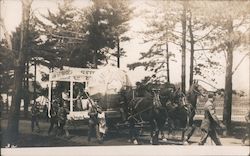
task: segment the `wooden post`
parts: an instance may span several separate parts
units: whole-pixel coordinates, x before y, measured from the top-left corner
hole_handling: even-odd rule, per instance
[[[70,80],[70,112],[73,112],[73,78],[71,75]]]
[[[52,99],[51,95],[53,94],[51,94],[52,88],[51,75],[49,75],[49,83],[48,88],[49,86],[48,91],[48,97],[49,101],[48,110],[48,115],[50,118],[50,113],[51,107]]]
[[[166,60],[167,58],[166,62],[166,66],[167,70],[166,68],[167,72],[167,82],[170,83],[170,77],[169,64],[169,53],[168,42],[166,42]]]
[[[189,82],[189,86],[190,88],[193,82],[193,74],[194,58],[194,45],[195,43],[193,34],[192,25],[192,15],[190,11],[189,23],[188,28],[189,28],[190,40],[190,77]]]
[[[117,67],[120,68],[120,41],[118,36],[117,41]]]

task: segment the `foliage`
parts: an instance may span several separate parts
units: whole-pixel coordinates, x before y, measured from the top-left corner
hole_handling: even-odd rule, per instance
[[[142,15],[147,21],[148,30],[139,32],[144,35],[144,43],[146,44],[150,42],[151,46],[147,52],[141,52],[141,56],[138,62],[133,63],[128,65],[129,70],[133,70],[138,67],[142,66],[145,70],[153,72],[152,79],[166,81],[166,66],[167,68],[166,59],[175,57],[174,52],[166,52],[166,44],[170,43],[177,44],[179,37],[175,30],[178,19],[179,21],[176,9],[181,6],[177,6],[176,8],[172,8],[169,6],[173,6],[173,2],[165,2],[161,1],[158,4],[154,2],[150,3],[150,5],[156,7],[154,8],[150,7],[149,9],[145,11],[146,13]],[[154,12],[152,15],[152,9]]]
[[[40,20],[37,16],[36,22],[40,35],[44,37],[44,42],[41,46],[41,50],[44,50],[50,54],[48,60],[52,67],[66,65],[74,67],[94,67],[103,63],[103,61],[109,59],[108,55],[109,49],[114,49],[117,41],[117,37],[121,37],[122,41],[128,38],[120,36],[129,29],[125,23],[128,21],[130,12],[127,2],[123,1],[117,1],[107,0],[103,1],[97,0],[92,0],[92,5],[87,8],[84,8],[80,10],[72,6],[72,0],[64,0],[58,7],[58,12],[54,13],[48,10],[48,15],[41,15]],[[51,59],[56,58],[56,61]]]
[[[74,58],[79,56],[73,56],[77,54],[86,53],[84,45],[82,46],[82,42],[85,38],[85,33],[83,33],[85,30],[84,26],[77,21],[81,18],[77,14],[76,9],[72,5],[72,0],[66,0],[58,4],[58,12],[53,13],[48,9],[48,15],[41,15],[41,17],[35,17],[35,21],[36,28],[40,35],[43,40],[43,42],[40,46],[39,50],[43,51],[44,53],[43,57],[46,63],[44,65],[51,67],[49,68],[57,67],[61,67],[64,65],[68,65],[77,66],[73,63],[77,63],[79,62],[78,66],[86,66],[87,63],[85,58],[81,61],[75,61]]]
[[[129,40],[129,37],[123,34],[129,29],[128,22],[130,18],[130,14],[132,13],[132,9],[129,8],[129,4],[127,1],[119,0],[114,1],[112,0],[93,0],[93,4],[85,13],[85,18],[87,22],[87,28],[88,32],[87,37],[87,43],[91,52],[97,52],[97,56],[101,57],[100,61],[104,59],[107,61],[112,56],[117,56],[117,52],[112,52],[108,49],[114,49],[118,43]],[[119,57],[124,55],[125,52],[120,49]]]

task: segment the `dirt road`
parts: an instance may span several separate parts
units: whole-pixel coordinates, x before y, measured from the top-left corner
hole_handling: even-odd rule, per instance
[[[96,138],[95,140],[94,136],[90,143],[87,140],[87,133],[88,129],[87,127],[81,130],[70,131],[70,136],[68,137],[64,136],[58,137],[51,135],[49,136],[47,133],[49,127],[49,123],[45,121],[40,121],[40,132],[31,132],[31,122],[28,120],[20,120],[20,132],[18,144],[18,147],[51,147],[74,146],[108,146],[131,145],[134,143],[128,142],[128,130],[122,130],[118,133],[116,132],[112,132],[108,133],[104,140],[103,144],[98,144]],[[244,129],[239,127],[235,127],[235,135],[227,137],[221,137],[221,141],[223,145],[236,146],[241,146],[241,138],[244,133]],[[177,145],[181,143],[178,139],[180,139],[180,132],[176,132],[176,134],[168,136],[168,142],[160,141],[160,145]],[[150,136],[148,131],[145,131],[139,138],[139,145],[150,145]],[[1,120],[2,132],[2,140],[1,147],[3,148],[6,144],[6,135],[7,120]],[[198,127],[195,132],[193,137],[191,137],[189,145],[197,145],[200,138],[200,131]],[[209,138],[206,145],[214,145]]]

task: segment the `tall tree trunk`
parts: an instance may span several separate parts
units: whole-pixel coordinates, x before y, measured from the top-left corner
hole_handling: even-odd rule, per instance
[[[7,133],[8,131],[8,143],[12,145],[17,143],[18,138],[19,126],[20,105],[21,100],[22,82],[22,76],[24,71],[23,67],[19,66],[15,68],[14,75],[14,84],[15,86],[13,92],[14,93],[11,104],[8,120]]]
[[[229,40],[226,45],[227,45],[227,49],[226,68],[225,85],[224,103],[223,116],[223,120],[226,126],[227,132],[228,133],[230,133],[231,127],[231,123],[232,105],[232,76],[233,58],[233,52],[234,48],[233,44],[231,40]],[[230,19],[229,18],[228,25],[228,36],[231,37],[233,33],[233,21]]]
[[[25,73],[26,76],[24,82],[25,80],[24,84],[25,82],[24,93],[25,91],[23,98],[24,96],[24,117],[27,118],[28,116],[28,112],[29,100],[30,102],[29,97],[29,61],[26,61],[26,73],[25,71],[26,75]]]
[[[183,2],[183,11],[181,19],[182,29],[182,47],[181,45],[182,49],[182,66],[181,81],[181,89],[184,94],[185,92],[186,84],[185,79],[186,81],[186,8],[187,3],[185,2]]]
[[[120,41],[118,36],[117,41],[117,67],[120,68]]]
[[[190,77],[189,82],[189,86],[190,88],[193,83],[193,68],[194,64],[193,66],[194,62],[194,45],[195,43],[193,34],[192,25],[192,14],[190,11],[189,23],[189,27],[188,25],[190,37]]]
[[[11,105],[10,112],[8,120],[7,133],[8,131],[7,137],[8,135],[8,143],[12,145],[12,144],[16,144],[18,140],[19,124],[20,106],[22,90],[22,82],[25,70],[25,49],[26,51],[28,45],[26,44],[27,42],[28,29],[29,21],[30,9],[32,1],[33,0],[23,0],[22,3],[22,10],[23,14],[22,19],[22,26],[20,44],[20,49],[18,57],[15,61],[14,80],[14,91],[13,99]]]
[[[167,82],[170,83],[170,76],[169,63],[169,53],[168,42],[166,42],[166,66],[167,70],[166,68],[167,72]]]
[[[2,28],[1,24],[2,20],[2,0],[0,0],[0,41],[2,41]]]
[[[35,104],[35,101],[37,97],[36,86],[37,82],[36,84],[37,69],[36,59],[34,57],[34,85],[33,83],[34,90],[33,99]]]

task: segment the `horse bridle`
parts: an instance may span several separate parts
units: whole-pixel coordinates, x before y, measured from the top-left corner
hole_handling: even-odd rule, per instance
[[[198,95],[200,95],[204,97],[206,96],[204,95],[199,91],[195,89],[192,90]]]

